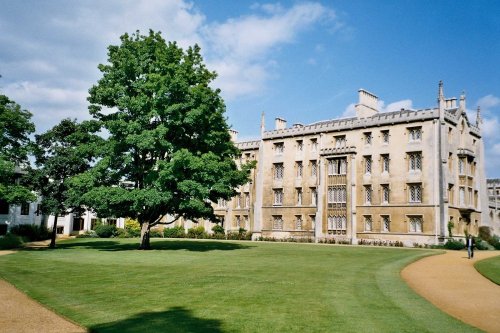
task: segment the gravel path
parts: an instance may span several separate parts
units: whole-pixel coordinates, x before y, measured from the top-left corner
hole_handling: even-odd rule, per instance
[[[447,251],[446,254],[427,257],[404,268],[401,275],[411,288],[434,305],[450,315],[462,321],[487,332],[500,333],[500,287],[477,272],[473,266],[476,261],[500,255],[500,251],[475,251],[473,259],[468,260],[466,251]]]

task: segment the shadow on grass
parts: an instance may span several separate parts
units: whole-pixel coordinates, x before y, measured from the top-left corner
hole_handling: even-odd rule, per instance
[[[232,250],[248,249],[252,247],[241,244],[222,241],[211,241],[177,240],[164,240],[154,241],[151,242],[151,250],[183,250],[199,252],[204,252],[216,250],[221,250],[225,251]],[[136,242],[123,242],[112,240],[96,240],[94,241],[82,241],[62,242],[57,244],[56,249],[76,249],[80,248],[85,249],[94,249],[102,251],[118,251],[137,250],[139,247],[139,240]],[[51,250],[46,247],[44,248],[29,248],[23,249],[28,251],[33,250],[37,251],[42,250]]]
[[[90,332],[108,333],[115,332],[125,333],[140,332],[191,332],[222,333],[220,320],[198,318],[194,317],[191,311],[181,307],[175,307],[166,311],[160,312],[150,312],[138,314],[126,319],[119,321],[97,325],[88,328]]]

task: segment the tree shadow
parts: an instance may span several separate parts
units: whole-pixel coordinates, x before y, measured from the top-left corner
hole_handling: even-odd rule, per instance
[[[122,333],[143,332],[169,332],[181,333],[186,332],[222,333],[221,324],[223,323],[219,320],[198,318],[194,317],[191,311],[181,307],[174,307],[166,311],[158,312],[149,312],[137,314],[133,316],[123,320],[96,325],[89,328],[89,332],[96,333],[105,333],[118,332]]]
[[[183,250],[199,252],[205,252],[217,250],[223,250],[221,251],[248,249],[253,247],[247,245],[223,241],[207,241],[185,240],[152,240],[151,245],[151,250]],[[122,251],[137,250],[139,247],[139,241],[131,243],[125,243],[114,240],[95,240],[93,241],[84,240],[80,241],[75,241],[58,243],[55,249],[76,249],[80,248],[85,249],[94,249],[102,251]],[[25,251],[29,251],[52,250],[47,247],[43,248],[30,248],[22,249]]]

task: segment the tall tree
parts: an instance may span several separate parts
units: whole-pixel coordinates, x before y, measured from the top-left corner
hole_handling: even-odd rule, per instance
[[[218,89],[211,88],[210,84],[217,75],[205,67],[197,45],[184,51],[173,42],[166,42],[159,33],[151,32],[146,36],[137,33],[121,35],[121,45],[108,47],[108,63],[99,65],[103,76],[89,91],[90,113],[103,124],[109,135],[103,157],[85,177],[79,177],[79,185],[89,190],[81,198],[101,216],[122,216],[137,219],[141,226],[141,240],[140,249],[150,249],[149,233],[151,227],[160,223],[163,217],[167,214],[177,219],[181,217],[193,220],[204,218],[215,219],[211,203],[221,198],[230,199],[236,187],[248,181],[248,172],[253,165],[246,165],[239,171],[234,160],[240,153],[230,139],[229,128],[224,117],[225,106]]]
[[[58,217],[67,215],[69,213],[80,213],[83,209],[82,205],[69,200],[70,194],[70,182],[71,178],[88,170],[93,162],[103,140],[102,138],[95,134],[101,128],[97,121],[86,121],[78,124],[76,120],[64,119],[60,123],[41,135],[36,135],[34,151],[36,169],[30,171],[34,187],[42,197],[41,209],[44,214],[54,215],[54,222],[51,239],[50,247],[55,248],[57,225]]]
[[[35,127],[31,120],[32,115],[29,111],[21,109],[20,105],[11,100],[6,95],[0,95],[0,200],[4,200],[8,203],[18,204],[34,200],[35,196],[28,187],[24,185],[20,176],[21,167],[28,162],[27,157],[29,150],[30,142],[29,135],[35,131]]]

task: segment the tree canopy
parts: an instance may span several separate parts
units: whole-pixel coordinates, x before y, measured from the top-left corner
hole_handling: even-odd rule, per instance
[[[174,42],[166,42],[159,33],[151,31],[145,36],[138,33],[121,35],[121,45],[108,47],[108,63],[99,65],[103,77],[89,91],[90,113],[96,120],[100,121],[109,134],[104,145],[100,159],[90,171],[76,179],[74,186],[82,194],[77,197],[102,216],[123,216],[137,219],[141,225],[141,249],[149,248],[149,228],[159,223],[165,215],[195,220],[203,218],[216,219],[211,204],[221,198],[228,199],[235,194],[235,188],[247,182],[251,164],[243,166],[239,171],[234,160],[240,153],[230,138],[229,127],[224,116],[225,105],[218,89],[214,89],[209,85],[216,77],[216,73],[206,69],[198,45],[183,50]]]
[[[30,170],[29,175],[34,188],[42,196],[41,209],[44,214],[54,215],[54,225],[50,247],[55,247],[56,229],[58,216],[63,216],[69,213],[80,213],[83,209],[80,203],[70,199],[71,193],[70,189],[71,177],[81,174],[90,168],[101,145],[103,139],[95,133],[100,129],[100,124],[95,121],[86,121],[78,124],[75,120],[63,119],[60,123],[44,133],[35,136],[36,143],[33,150],[35,158],[36,169]]]
[[[31,120],[32,115],[29,111],[21,109],[20,105],[11,100],[6,95],[0,95],[0,199],[10,203],[18,204],[24,202],[35,200],[34,194],[25,186],[20,182],[21,168],[28,160],[27,158],[30,146],[30,134],[34,132],[35,127]]]

